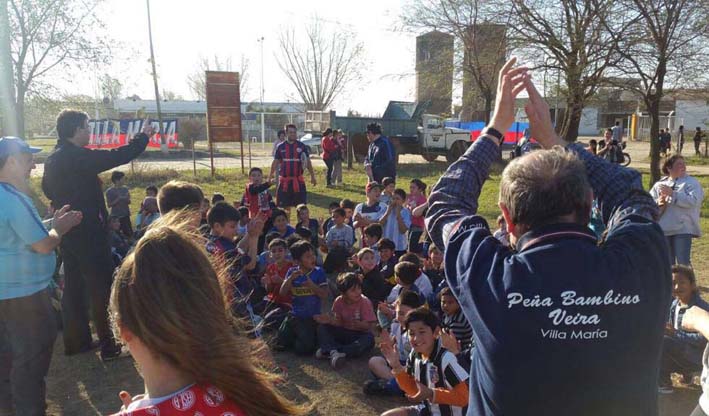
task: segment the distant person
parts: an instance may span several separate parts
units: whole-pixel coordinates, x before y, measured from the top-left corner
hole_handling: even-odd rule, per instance
[[[45,382],[57,333],[57,327],[48,289],[55,271],[56,259],[55,250],[65,234],[81,222],[83,214],[66,205],[53,214],[53,230],[47,231],[31,199],[30,172],[35,166],[32,155],[42,150],[28,146],[21,138],[3,136],[0,140],[0,415],[44,415],[46,410],[45,397],[46,387]]]
[[[614,126],[611,128],[612,132],[612,139],[618,142],[619,144],[623,142],[624,130],[619,121],[616,121]]]
[[[126,238],[130,239],[133,235],[133,230],[130,217],[130,205],[131,201],[129,189],[124,184],[125,173],[118,171],[113,171],[111,177],[112,186],[105,192],[107,205],[110,209],[110,215],[119,219],[121,226],[121,231]]]
[[[297,127],[290,123],[286,128],[287,140],[281,143],[277,146],[268,180],[268,183],[272,181],[275,176],[279,178],[277,190],[277,206],[285,210],[288,219],[290,219],[290,209],[298,205],[307,203],[307,195],[305,183],[303,176],[305,168],[309,171],[312,185],[315,186],[317,182],[309,156],[307,146],[297,139]]]
[[[599,156],[612,163],[618,164],[623,163],[624,159],[624,155],[622,153],[622,148],[618,142],[612,138],[612,129],[607,129],[605,133],[604,140],[602,141],[603,147],[597,152],[597,156]]]
[[[659,136],[660,148],[660,153],[665,156],[669,155],[671,148],[671,135],[668,128],[667,130],[661,128]]]
[[[695,152],[696,155],[701,156],[700,147],[701,142],[703,137],[704,137],[704,133],[702,132],[700,127],[696,127],[695,136],[694,134],[693,140],[694,144]]]
[[[382,135],[381,125],[377,123],[369,123],[366,128],[366,135],[369,142],[370,142],[367,155],[364,162],[365,168],[369,181],[373,181],[379,183],[386,177],[396,178],[396,153],[394,147],[388,138]]]
[[[701,237],[700,215],[702,203],[704,198],[704,191],[697,179],[687,174],[686,165],[683,156],[673,155],[665,161],[662,168],[663,173],[667,175],[654,184],[650,192],[660,208],[661,216],[658,222],[667,239],[671,264],[691,265],[692,239]]]
[[[598,151],[598,141],[594,139],[590,139],[592,140],[589,140],[589,145],[588,149],[592,154],[596,155]]]
[[[338,145],[333,135],[333,130],[329,128],[324,132],[322,134],[322,148],[323,150],[322,157],[327,167],[326,176],[326,186],[330,188],[333,184],[334,168],[335,160],[341,160],[341,153]]]
[[[88,351],[93,347],[88,310],[100,343],[102,360],[107,361],[121,356],[121,347],[115,341],[109,327],[107,310],[114,267],[108,235],[108,213],[98,174],[130,162],[144,151],[154,130],[149,122],[143,123],[142,132],[137,134],[128,145],[112,150],[92,150],[85,148],[90,139],[89,116],[83,112],[72,110],[64,110],[57,116],[56,127],[58,137],[57,146],[45,162],[42,189],[49,200],[57,207],[68,205],[83,213],[83,221],[62,239],[61,245],[65,274],[65,286],[62,300],[63,328],[63,338],[66,356]],[[87,292],[90,306],[86,302]]]

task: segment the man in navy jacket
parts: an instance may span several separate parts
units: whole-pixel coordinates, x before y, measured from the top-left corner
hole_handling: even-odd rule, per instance
[[[487,130],[443,175],[430,194],[426,225],[435,244],[445,248],[445,267],[447,279],[475,333],[476,348],[472,356],[468,415],[594,415],[657,416],[657,381],[665,318],[670,303],[671,279],[667,248],[661,229],[656,223],[657,206],[643,189],[638,172],[612,164],[590,154],[579,144],[567,144],[555,134],[546,104],[536,90],[525,67],[513,69],[514,57],[501,70],[495,111]],[[514,98],[525,88],[531,99],[526,108],[532,135],[546,150],[535,151],[510,163],[502,174],[499,205],[507,223],[512,248],[505,247],[491,235],[487,221],[477,214],[478,198],[492,162],[500,157],[499,142],[514,120]],[[605,240],[599,243],[588,225],[593,197],[598,199],[608,231]]]

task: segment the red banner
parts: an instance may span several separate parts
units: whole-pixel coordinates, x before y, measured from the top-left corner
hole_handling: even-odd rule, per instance
[[[85,147],[95,149],[110,149],[120,147],[125,145],[138,133],[142,130],[144,120],[138,119],[103,119],[99,120],[89,120],[89,124],[91,132],[89,144]],[[178,123],[177,119],[163,119],[163,126],[168,148],[178,148]],[[156,133],[150,140],[148,147],[161,148],[161,135]],[[149,120],[156,132],[159,125],[158,120]]]

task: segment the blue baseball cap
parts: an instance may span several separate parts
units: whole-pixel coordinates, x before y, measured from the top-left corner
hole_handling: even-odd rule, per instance
[[[0,138],[0,158],[4,158],[13,155],[23,153],[30,153],[32,154],[41,152],[43,150],[41,148],[33,147],[29,146],[25,141],[18,137],[7,136]]]

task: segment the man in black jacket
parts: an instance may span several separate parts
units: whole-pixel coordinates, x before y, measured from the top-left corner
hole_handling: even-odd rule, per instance
[[[63,110],[57,118],[58,143],[56,147],[45,163],[42,187],[45,194],[57,208],[68,204],[75,210],[81,211],[84,219],[80,225],[65,235],[61,243],[65,275],[65,286],[62,300],[65,354],[71,355],[90,350],[92,341],[87,312],[86,297],[88,292],[91,316],[101,345],[101,358],[105,361],[121,356],[121,348],[116,343],[111,333],[107,311],[114,267],[112,261],[107,229],[108,215],[100,180],[97,174],[129,162],[144,151],[153,132],[152,127],[146,122],[141,133],[137,134],[128,145],[114,150],[90,150],[84,147],[89,143],[90,133],[87,113],[71,110]]]

